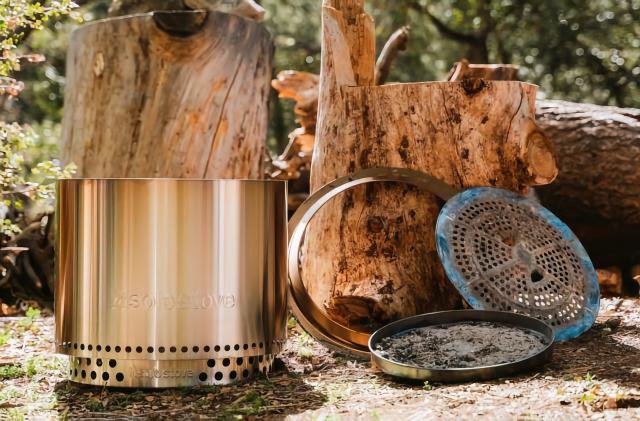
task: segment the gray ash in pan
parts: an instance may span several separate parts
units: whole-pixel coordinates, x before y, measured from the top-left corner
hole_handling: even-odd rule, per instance
[[[376,346],[376,351],[382,356],[392,361],[422,368],[440,369],[461,368],[469,368],[494,365],[522,360],[543,350],[548,344],[540,333],[527,329],[490,322],[458,322],[411,329],[383,339]]]

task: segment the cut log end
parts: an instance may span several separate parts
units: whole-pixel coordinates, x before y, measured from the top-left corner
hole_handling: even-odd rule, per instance
[[[530,180],[529,185],[544,185],[549,184],[558,176],[558,170],[554,151],[550,142],[544,133],[540,130],[536,129],[527,137],[526,158],[527,169]]]

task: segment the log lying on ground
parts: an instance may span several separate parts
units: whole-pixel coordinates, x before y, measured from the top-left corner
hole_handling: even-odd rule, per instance
[[[260,24],[238,16],[215,12],[158,12],[151,14],[110,19],[81,27],[72,36],[67,62],[67,80],[61,151],[64,161],[77,163],[79,177],[178,177],[261,178],[263,156],[268,124],[267,106],[271,69],[272,43],[270,35]],[[202,25],[188,37],[172,34],[158,26],[157,21],[166,21],[169,16],[174,23],[182,17],[188,22],[194,22],[194,16],[203,16]]]
[[[406,167],[426,172],[458,187],[491,185],[522,192],[530,185],[549,183],[556,175],[555,161],[546,139],[535,124],[535,86],[517,82],[442,82],[373,86],[373,23],[363,10],[363,0],[325,0],[323,8],[323,38],[318,122],[311,174],[311,191],[336,178],[362,168],[381,166]],[[370,185],[343,194],[328,204],[309,225],[306,235],[302,272],[309,292],[317,303],[322,303],[330,316],[344,324],[371,326],[423,312],[452,308],[460,304],[460,297],[445,277],[435,249],[434,229],[440,201],[430,194],[400,185]]]
[[[597,265],[632,265],[640,261],[640,174],[640,110],[573,103],[569,102],[544,100],[539,102],[537,110],[539,124],[552,141],[557,153],[560,172],[557,180],[552,185],[536,189],[542,203],[567,222],[581,239]]]

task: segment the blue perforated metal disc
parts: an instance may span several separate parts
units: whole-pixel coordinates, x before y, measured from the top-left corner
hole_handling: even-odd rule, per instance
[[[447,275],[466,301],[475,309],[508,311],[528,315],[545,322],[555,330],[556,340],[567,340],[578,336],[592,326],[599,308],[599,288],[595,269],[583,246],[568,227],[547,209],[531,200],[512,192],[500,189],[483,187],[470,189],[458,194],[449,200],[440,212],[436,227],[437,247]]]

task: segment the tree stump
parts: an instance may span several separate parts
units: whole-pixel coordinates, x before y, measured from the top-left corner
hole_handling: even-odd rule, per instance
[[[64,162],[74,162],[78,167],[78,175],[84,177],[176,177],[199,178],[261,178],[263,156],[268,124],[267,106],[272,64],[272,42],[269,33],[258,23],[238,16],[217,12],[158,12],[149,14],[110,19],[84,26],[73,32],[67,60],[67,81],[61,150]],[[158,22],[178,22],[181,18],[190,24],[201,22],[189,35],[175,34],[159,26]]]
[[[524,192],[528,186],[549,183],[556,175],[555,159],[545,135],[535,125],[535,86],[518,82],[481,81],[417,83],[373,86],[373,21],[364,13],[363,0],[325,0],[323,7],[323,35],[318,123],[311,170],[311,191],[334,179],[362,168],[381,166],[410,168],[428,173],[456,187],[493,186]],[[302,274],[309,293],[335,321],[362,329],[371,329],[382,323],[423,312],[450,309],[460,305],[461,299],[444,274],[435,247],[435,223],[441,204],[435,196],[403,185],[371,184],[342,194],[325,206],[309,226],[302,255]]]

